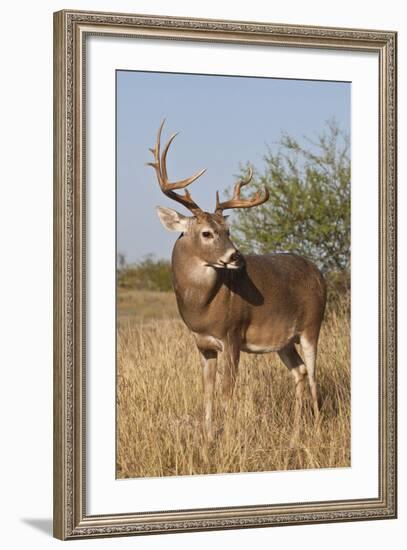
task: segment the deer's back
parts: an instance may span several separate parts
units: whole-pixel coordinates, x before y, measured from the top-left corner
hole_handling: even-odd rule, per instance
[[[267,303],[273,302],[277,304],[293,300],[299,303],[313,304],[324,307],[326,298],[326,286],[323,276],[315,264],[306,258],[292,253],[275,253],[263,255],[249,255],[245,257],[246,265],[247,279],[252,282]]]

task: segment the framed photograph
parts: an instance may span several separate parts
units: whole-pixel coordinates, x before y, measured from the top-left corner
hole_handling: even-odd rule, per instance
[[[396,32],[60,10],[54,17],[54,536],[64,539],[396,518]]]

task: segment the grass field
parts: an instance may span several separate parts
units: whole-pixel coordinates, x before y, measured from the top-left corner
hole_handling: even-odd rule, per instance
[[[201,366],[193,338],[178,316],[175,299],[172,293],[118,290],[117,377],[117,477],[122,478],[316,468],[350,467],[350,334],[348,297],[343,297],[335,307],[329,304],[321,332],[317,370],[321,410],[321,422],[319,430],[314,429],[310,404],[306,399],[300,437],[295,447],[290,447],[294,408],[294,385],[292,377],[275,353],[260,355],[242,353],[232,406],[224,417],[219,400],[215,398],[215,427],[218,433],[205,458],[203,454]],[[222,372],[222,361],[218,368]]]

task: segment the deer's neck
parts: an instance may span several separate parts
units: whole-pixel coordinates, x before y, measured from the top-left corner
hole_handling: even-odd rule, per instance
[[[178,240],[174,248],[172,256],[172,270],[174,290],[176,295],[179,309],[181,315],[187,323],[193,317],[207,314],[214,306],[214,302],[227,299],[225,294],[224,279],[225,275],[222,270],[217,270],[209,266],[205,266],[203,261],[198,258],[194,255],[193,250],[189,250],[183,245],[182,240]]]
[[[177,299],[180,299],[184,305],[193,308],[204,308],[210,305],[210,304],[216,296],[222,283],[220,272],[211,267],[206,266],[198,258],[191,256],[178,258],[173,254],[172,265],[173,284]]]

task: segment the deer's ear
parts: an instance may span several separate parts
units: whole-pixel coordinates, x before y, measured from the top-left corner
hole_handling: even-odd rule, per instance
[[[183,215],[172,209],[158,206],[156,209],[161,222],[166,229],[172,231],[186,232],[188,227],[188,222],[189,218]]]

